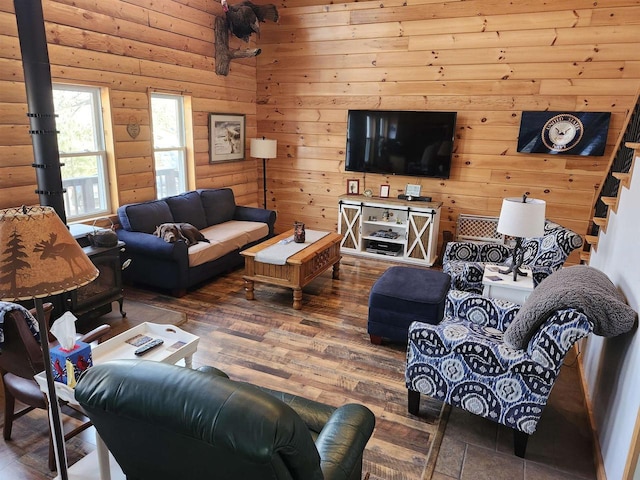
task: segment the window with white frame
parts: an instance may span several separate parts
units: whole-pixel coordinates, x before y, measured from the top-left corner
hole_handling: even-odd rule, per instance
[[[58,143],[60,154],[62,182],[65,190],[64,199],[66,217],[71,221],[111,212],[108,175],[101,102],[101,90],[97,87],[62,85],[53,85],[54,109],[57,116]]]
[[[154,159],[156,177],[157,199],[187,191],[186,150],[184,111],[184,100],[182,96],[168,94],[152,93],[151,101]]]

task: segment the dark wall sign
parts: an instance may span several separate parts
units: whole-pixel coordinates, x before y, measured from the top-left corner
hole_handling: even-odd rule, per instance
[[[526,111],[522,113],[517,152],[526,153],[542,153],[593,156],[602,156],[604,153],[611,114],[610,112],[542,112]]]

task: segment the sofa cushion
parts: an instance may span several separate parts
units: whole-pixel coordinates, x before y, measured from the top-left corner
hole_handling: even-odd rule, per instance
[[[267,236],[269,232],[269,228],[267,224],[259,222],[241,221],[228,221],[223,224],[210,226],[200,231],[210,243],[201,242],[189,248],[189,266],[192,267],[214,260],[226,254],[244,247],[248,244],[256,241]]]
[[[141,203],[124,205],[118,208],[118,215],[120,223],[125,230],[153,234],[157,226],[163,223],[170,223],[175,222],[168,204],[163,200],[157,200]]]
[[[236,206],[234,197],[233,190],[229,188],[224,188],[220,189],[203,189],[198,191],[200,195],[201,202],[205,213],[207,226],[211,226],[232,220],[234,216]]]
[[[188,223],[200,230],[208,226],[203,206],[200,199],[200,195],[196,191],[192,191],[170,197],[165,199],[172,213],[175,222]]]

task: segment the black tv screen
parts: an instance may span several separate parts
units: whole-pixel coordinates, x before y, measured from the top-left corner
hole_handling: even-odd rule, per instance
[[[349,110],[348,116],[345,171],[441,178],[449,178],[453,150],[456,116],[457,112]]]

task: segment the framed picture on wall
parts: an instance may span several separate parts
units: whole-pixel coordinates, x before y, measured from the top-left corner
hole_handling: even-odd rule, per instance
[[[573,112],[551,111],[522,111],[517,151],[523,153],[537,153],[567,155],[594,156],[600,156],[604,155],[611,116],[611,112]]]
[[[347,194],[352,195],[358,195],[359,193],[359,180],[357,179],[348,179],[347,182]]]
[[[210,160],[210,163],[244,160],[245,156],[245,115],[239,114],[229,114],[211,113],[209,119]]]
[[[390,185],[386,184],[380,186],[380,197],[383,198],[387,198],[389,197],[390,189]]]

